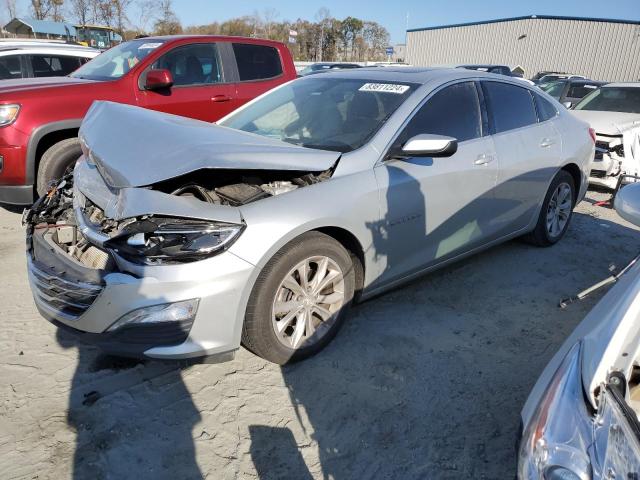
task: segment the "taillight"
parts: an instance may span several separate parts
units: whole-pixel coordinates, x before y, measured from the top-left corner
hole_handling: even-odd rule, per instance
[[[595,145],[596,141],[596,133],[594,129],[593,128],[589,128],[588,130],[591,138]]]

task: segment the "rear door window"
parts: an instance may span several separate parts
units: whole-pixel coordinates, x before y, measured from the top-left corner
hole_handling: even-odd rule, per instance
[[[420,109],[411,120],[403,132],[400,140],[403,144],[412,137],[419,134],[435,134],[453,137],[461,142],[482,136],[480,106],[476,88],[474,82],[463,82],[446,87],[434,94]]]
[[[10,79],[21,78],[23,77],[22,73],[20,57],[19,55],[12,55],[0,57],[0,79]]]
[[[496,134],[538,123],[532,96],[528,89],[506,83],[484,81],[481,82],[488,107],[490,121],[493,127],[492,132]]]
[[[550,102],[538,94],[534,94],[534,98],[539,122],[543,122],[551,119],[557,116],[558,112],[555,106]]]
[[[81,59],[77,57],[58,55],[39,55],[35,54],[29,56],[34,77],[66,76],[74,71],[82,65]]]
[[[202,43],[178,47],[170,51],[161,57],[152,65],[151,69],[165,69],[170,71],[173,77],[174,82],[174,86],[184,86],[207,85],[219,83],[222,81],[222,71],[217,48],[215,44],[211,43]]]
[[[261,45],[233,43],[233,49],[239,73],[240,81],[262,80],[277,77],[283,73],[280,55],[277,48]]]

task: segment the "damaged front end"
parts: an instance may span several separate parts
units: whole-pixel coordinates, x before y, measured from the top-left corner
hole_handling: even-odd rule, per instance
[[[640,121],[616,125],[616,133],[605,134],[597,132],[595,154],[590,175],[590,183],[612,189],[619,188],[620,184],[633,182],[640,179]]]

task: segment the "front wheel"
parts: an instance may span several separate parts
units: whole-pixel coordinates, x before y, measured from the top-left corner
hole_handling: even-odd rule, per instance
[[[574,179],[566,170],[560,170],[553,179],[544,200],[535,229],[523,238],[528,242],[543,247],[550,246],[556,243],[564,236],[569,225],[576,197]]]
[[[268,263],[259,276],[248,303],[242,335],[242,342],[245,347],[262,358],[281,365],[312,356],[326,346],[336,334],[342,324],[353,299],[355,287],[355,274],[351,258],[347,250],[333,238],[318,232],[308,232],[283,247]]]
[[[51,184],[73,170],[74,164],[82,154],[80,143],[76,137],[63,140],[53,145],[45,151],[41,158],[38,168],[37,179],[37,192],[39,196],[44,195],[48,190]]]

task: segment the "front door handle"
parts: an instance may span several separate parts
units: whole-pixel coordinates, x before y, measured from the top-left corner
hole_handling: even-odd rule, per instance
[[[211,96],[211,101],[214,102],[226,102],[231,100],[231,97],[222,94],[220,95],[216,95],[212,97]]]
[[[475,165],[485,165],[493,161],[494,157],[491,155],[486,154],[482,154],[478,156],[474,162]]]
[[[549,138],[545,138],[541,141],[540,145],[542,148],[546,148],[551,146],[555,144],[555,142],[553,139]]]

